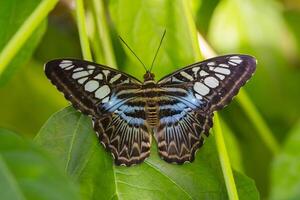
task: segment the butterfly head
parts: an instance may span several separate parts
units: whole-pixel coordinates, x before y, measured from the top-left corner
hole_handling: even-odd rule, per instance
[[[147,71],[144,76],[144,83],[150,83],[150,82],[154,83],[154,79],[155,75],[149,71]]]

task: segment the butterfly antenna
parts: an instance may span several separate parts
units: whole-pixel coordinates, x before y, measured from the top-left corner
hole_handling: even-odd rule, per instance
[[[149,71],[151,72],[155,61],[160,48],[166,33],[166,28],[163,33],[162,37],[159,44],[158,48],[152,61],[152,63]]]
[[[121,37],[120,35],[119,37],[120,39],[126,46],[133,54],[143,66],[146,71],[148,71],[145,65],[135,53],[129,46]]]

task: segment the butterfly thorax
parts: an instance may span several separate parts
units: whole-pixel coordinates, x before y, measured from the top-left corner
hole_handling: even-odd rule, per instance
[[[149,71],[147,71],[144,76],[144,81],[143,85],[154,85],[155,84],[155,80],[154,79],[155,75]]]

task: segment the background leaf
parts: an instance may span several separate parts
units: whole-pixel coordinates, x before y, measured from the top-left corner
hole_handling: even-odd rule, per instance
[[[19,28],[26,19],[32,12],[40,2],[40,0],[22,1],[14,0],[9,1],[0,1],[0,27],[3,27],[0,32],[0,52]],[[24,66],[30,58],[32,54],[39,42],[45,31],[46,26],[46,22],[43,22],[36,30],[31,37],[30,37],[11,62],[4,70],[0,77],[0,86],[4,84],[13,74],[19,67]]]
[[[297,148],[293,153],[286,151],[295,145],[289,141],[290,129],[297,126],[300,109],[299,79],[300,75],[300,31],[299,27],[300,5],[297,0],[222,0],[197,0],[189,1],[179,0],[147,1],[109,0],[104,2],[105,13],[101,13],[107,20],[109,28],[106,32],[111,34],[117,65],[120,69],[141,78],[144,72],[140,64],[117,38],[119,34],[149,67],[163,31],[167,29],[166,37],[154,66],[156,79],[186,65],[202,59],[198,54],[196,34],[198,30],[219,54],[232,53],[245,53],[253,55],[258,59],[257,71],[249,83],[244,87],[280,143],[284,143],[283,152],[272,162],[272,155],[260,139],[255,128],[235,100],[219,114],[227,125],[222,124],[226,144],[233,167],[254,179],[262,199],[268,199],[270,190],[273,197],[293,197],[298,195],[293,189],[298,187],[297,159]],[[64,0],[59,2],[49,17],[46,33],[40,42],[38,42],[47,23],[42,24],[13,61],[0,79],[0,111],[0,126],[11,129],[26,137],[34,137],[36,133],[51,114],[67,105],[67,101],[46,79],[42,69],[45,62],[54,58],[70,57],[81,58],[81,54],[74,10],[73,0],[69,1]],[[50,131],[55,138],[48,134],[47,140],[59,142],[53,145],[56,156],[66,171],[80,183],[82,197],[89,199],[100,197],[104,199],[115,197],[115,185],[107,184],[118,180],[118,195],[134,196],[134,191],[144,191],[134,186],[150,185],[159,189],[161,185],[151,177],[141,183],[135,176],[147,176],[146,172],[155,173],[149,165],[135,167],[128,173],[113,167],[111,156],[104,152],[96,140],[90,126],[82,125],[82,130],[88,132],[91,138],[76,142],[83,145],[74,151],[67,168],[64,155],[68,155],[72,129],[70,124],[68,135],[64,132],[63,137],[69,138],[65,142],[55,130]],[[0,50],[42,0],[18,1],[14,0],[1,0],[0,5]],[[94,55],[99,63],[106,64],[103,60],[103,46],[102,41],[97,40],[98,36],[93,26],[93,18],[89,1],[85,1],[88,29]],[[207,156],[208,149],[213,149],[214,143],[211,136],[207,142],[208,147],[201,149],[198,154],[199,158],[204,165],[215,164],[215,156]],[[244,180],[244,176],[236,175],[240,194],[247,197],[252,194],[258,197],[257,192],[251,192],[254,185],[246,183],[243,191],[250,190],[249,194],[242,192],[239,178]],[[196,185],[204,184],[213,185],[219,183],[220,194],[225,194],[224,185],[219,175],[214,181],[202,181]],[[87,118],[80,118],[81,123],[90,123]],[[122,183],[123,180],[130,180],[133,186]],[[174,189],[174,186],[166,180],[165,184]],[[218,165],[210,171],[220,171]],[[149,198],[156,194],[149,190]],[[158,165],[168,170],[170,166]],[[152,156],[158,153],[152,148]],[[91,149],[85,149],[88,144],[92,145]],[[88,160],[81,152],[88,154]],[[196,172],[202,174],[199,170],[204,168],[200,167]],[[277,167],[286,171],[277,171]],[[76,162],[75,157],[83,162]],[[195,185],[193,181],[186,181],[191,184]],[[179,190],[175,186],[176,195]],[[280,187],[288,189],[282,191]],[[209,194],[203,198],[210,198]],[[38,48],[33,47],[38,43]],[[98,190],[98,186],[104,190]],[[121,193],[126,190],[126,194]]]
[[[109,3],[109,9],[113,21],[113,25],[118,35],[122,37],[136,53],[145,64],[149,68],[164,30],[167,30],[166,35],[157,58],[153,71],[156,75],[157,80],[163,75],[165,75],[176,69],[191,63],[201,58],[198,48],[197,35],[195,24],[192,20],[192,16],[189,12],[187,5],[184,1],[178,0],[152,1],[137,1],[133,2],[129,0],[114,0]],[[124,49],[130,59],[124,61],[124,57],[122,62],[118,59],[120,69],[129,72],[137,77],[141,78],[144,73],[144,70],[141,65],[133,55],[125,47]]]
[[[182,165],[172,165],[161,160],[158,156],[155,144],[152,145],[151,156],[143,164],[132,167],[121,167],[113,165],[111,156],[99,143],[92,128],[90,119],[69,107],[53,115],[43,127],[35,139],[35,142],[42,146],[55,156],[65,168],[67,172],[81,184],[81,191],[84,199],[107,199],[115,197],[130,199],[136,199],[142,196],[152,199],[222,199],[227,198],[227,193],[214,142],[213,136],[210,137],[205,144],[199,151],[194,162],[190,164]],[[236,182],[239,194],[241,199],[258,199],[258,193],[253,181],[240,173],[235,173]]]
[[[275,157],[272,166],[272,177],[271,181],[272,185],[270,199],[278,200],[285,199],[300,199],[300,173],[299,175],[300,167],[300,154],[299,150],[300,142],[300,120],[297,125],[293,129],[284,143],[282,151],[279,155]]]
[[[66,175],[58,167],[46,153],[29,142],[24,141],[20,137],[13,133],[4,129],[0,129],[0,194],[1,199],[19,200],[20,199],[38,199],[42,200],[55,199],[59,199],[63,200],[70,199],[78,199],[76,188],[73,183],[67,179]]]
[[[258,61],[257,71],[251,80],[245,87],[261,113],[266,119],[267,124],[271,124],[271,129],[278,141],[282,141],[285,137],[290,127],[298,120],[300,109],[298,105],[300,100],[300,94],[295,86],[300,84],[299,71],[292,65],[297,54],[295,43],[292,35],[285,21],[280,5],[277,1],[269,0],[265,1],[255,0],[227,0],[219,2],[213,13],[210,23],[208,33],[208,38],[213,47],[222,54],[236,52],[254,55]],[[269,169],[272,156],[271,152],[267,149],[256,133],[256,131],[238,105],[234,103],[230,105],[230,109],[224,109],[222,112],[225,120],[237,136],[241,147],[244,166],[247,174],[255,179],[263,197],[267,196],[269,184]],[[238,116],[238,120],[232,120]]]

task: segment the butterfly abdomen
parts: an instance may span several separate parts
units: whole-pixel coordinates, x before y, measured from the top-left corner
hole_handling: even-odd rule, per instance
[[[150,127],[154,128],[157,125],[158,121],[158,106],[153,102],[148,102],[146,105],[146,110],[145,108],[147,115],[146,114],[147,118],[147,121],[150,126]]]

